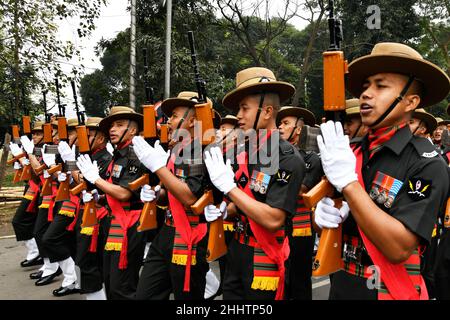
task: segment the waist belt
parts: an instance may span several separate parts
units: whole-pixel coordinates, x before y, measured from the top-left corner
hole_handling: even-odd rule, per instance
[[[255,247],[257,243],[257,242],[250,227],[250,223],[245,223],[240,220],[234,221],[235,239],[237,240],[242,244],[252,246],[250,247]]]

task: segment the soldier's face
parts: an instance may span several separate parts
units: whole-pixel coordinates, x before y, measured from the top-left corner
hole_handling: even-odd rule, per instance
[[[190,119],[192,116],[192,112],[188,112],[190,108],[180,106],[173,109],[171,117],[168,120],[167,125],[168,123],[169,134],[173,134],[173,133],[178,127],[181,121],[183,120],[183,122],[179,129],[187,129],[190,121]]]
[[[34,144],[37,144],[42,143],[43,139],[43,131],[36,131],[32,133],[32,139]]]
[[[127,141],[128,137],[128,134],[124,136],[125,132],[127,129],[129,125],[129,120],[123,119],[119,120],[117,120],[113,122],[112,122],[111,126],[109,130],[110,140],[112,144],[118,144],[120,140],[122,138],[122,142]]]
[[[347,134],[350,138],[354,136],[358,129],[361,125],[361,118],[358,116],[349,116],[351,117],[347,117],[344,124],[344,132],[346,136]]]
[[[235,127],[231,124],[229,123],[225,123],[221,125],[220,128],[217,133],[217,138],[220,139],[224,137],[231,132],[234,128]]]
[[[245,132],[246,131],[254,127],[254,122],[256,121],[256,117],[259,105],[259,96],[248,96],[240,101],[239,106],[239,111],[237,115],[238,121],[238,127]]]
[[[440,141],[442,137],[443,130],[445,129],[445,126],[443,125],[437,127],[433,134],[433,139],[436,141]]]
[[[408,77],[399,74],[389,73],[381,73],[368,77],[363,85],[363,91],[360,97],[361,110],[360,112],[363,124],[369,127],[377,121],[389,107],[399,95],[407,83]],[[373,128],[374,129],[397,124],[405,120],[405,113],[412,111],[417,106],[411,103],[410,95],[406,95],[397,105],[384,120]]]
[[[426,128],[424,124],[421,120],[414,118],[412,118],[408,123],[410,129],[413,134],[414,132],[414,135],[424,137],[426,136]]]
[[[68,133],[68,142],[69,146],[71,146],[75,143],[77,139],[77,135],[76,130],[69,130]]]
[[[291,139],[295,139],[299,136],[301,132],[301,128],[299,128],[298,122],[299,122],[296,117],[292,116],[287,116],[282,119],[278,127],[280,134],[281,138],[285,140],[287,140],[291,134],[294,129],[295,131],[293,135],[292,133]]]

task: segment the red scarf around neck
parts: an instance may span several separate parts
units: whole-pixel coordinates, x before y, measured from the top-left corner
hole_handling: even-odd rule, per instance
[[[387,127],[379,128],[375,130],[370,130],[368,134],[369,148],[369,159],[378,151],[382,148],[381,147],[395,135],[395,133],[406,126],[406,122],[400,123],[402,124]]]

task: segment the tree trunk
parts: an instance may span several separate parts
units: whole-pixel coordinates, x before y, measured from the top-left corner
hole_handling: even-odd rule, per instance
[[[324,11],[321,11],[319,16],[314,25],[308,44],[307,48],[306,48],[299,79],[297,83],[296,89],[297,89],[293,99],[293,106],[298,106],[304,103],[306,94],[305,89],[305,81],[311,64],[310,60],[314,45],[323,15],[324,15]]]
[[[11,136],[7,131],[5,134],[3,151],[2,156],[0,162],[0,190],[1,190],[3,183],[6,171],[7,159],[8,159],[9,151],[9,144],[11,140]]]

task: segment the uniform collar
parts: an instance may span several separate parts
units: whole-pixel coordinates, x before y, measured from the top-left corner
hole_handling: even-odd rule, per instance
[[[128,144],[128,145],[120,149],[113,150],[115,155],[119,155],[120,157],[124,157],[126,156],[131,145],[132,144]]]
[[[400,154],[406,146],[409,143],[413,136],[408,125],[403,128],[397,131],[392,138],[383,144],[383,147],[389,148],[391,150],[397,155],[401,155]],[[367,149],[369,145],[368,140],[368,136],[367,134],[364,138],[363,143],[363,149]]]

